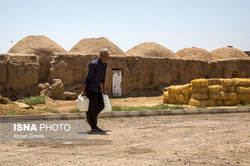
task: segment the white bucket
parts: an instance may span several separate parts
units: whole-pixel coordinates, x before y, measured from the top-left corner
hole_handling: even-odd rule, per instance
[[[112,111],[111,105],[109,99],[108,95],[104,95],[103,93],[104,105],[105,105],[104,109],[100,112],[108,112]]]
[[[85,112],[87,112],[89,107],[89,99],[85,96],[81,96],[81,93],[78,97],[77,103],[77,107],[80,111]]]

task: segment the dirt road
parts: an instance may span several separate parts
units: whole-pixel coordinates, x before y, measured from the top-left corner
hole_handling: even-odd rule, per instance
[[[0,142],[0,165],[80,165],[124,165],[128,166],[141,165],[149,165],[153,166],[158,165],[224,165],[250,165],[250,113],[238,114],[222,114],[200,115],[176,116],[162,116],[133,118],[99,119],[99,126],[107,131],[107,135],[88,135],[86,142],[76,142],[69,144],[62,142],[40,142],[36,143],[28,142]]]

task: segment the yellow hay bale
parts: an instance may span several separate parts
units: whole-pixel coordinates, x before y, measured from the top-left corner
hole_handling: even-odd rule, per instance
[[[178,100],[179,104],[188,104],[188,103],[190,99],[190,97],[184,94],[175,94],[176,99]]]
[[[175,95],[173,94],[168,94],[168,103],[173,104],[178,104],[179,103],[178,100],[177,100]]]
[[[223,100],[215,100],[215,105],[218,106],[223,106],[224,104]]]
[[[219,92],[219,99],[225,100],[229,99],[230,100],[236,100],[237,98],[237,94],[235,93],[223,92]]]
[[[239,79],[239,85],[242,86],[250,86],[250,79],[246,78],[247,79]]]
[[[220,99],[219,93],[209,93],[210,100],[211,99]]]
[[[210,98],[208,97],[210,96],[206,93],[193,93],[191,96],[192,99],[197,99],[202,100]]]
[[[192,87],[194,86],[195,87],[204,87],[208,86],[208,84],[207,80],[202,78],[203,79],[196,79],[191,81]]]
[[[200,106],[200,102],[198,100],[192,99],[189,101],[189,105],[199,107]]]
[[[211,99],[207,99],[209,100],[201,100],[201,102],[200,100],[201,106],[214,106],[215,104],[215,100]]]
[[[201,106],[214,106],[215,104],[215,100],[210,99],[206,100],[201,100],[191,99],[189,103],[189,105],[198,107]]]
[[[238,93],[247,94],[249,94],[250,92],[250,87],[237,87],[236,90]]]
[[[192,93],[208,93],[209,89],[208,87],[192,87],[191,89]]]
[[[168,87],[169,94],[170,93],[177,94],[182,93],[182,85],[175,85],[177,86],[172,86]]]
[[[183,94],[176,94],[175,96],[178,101],[180,104],[184,103],[185,97],[185,95]]]
[[[223,87],[223,91],[226,92],[235,92],[236,91],[236,87],[234,86],[230,86],[226,87]]]
[[[182,91],[184,94],[191,94],[192,92],[191,87],[193,86],[190,84],[185,84],[184,86],[183,84]]]
[[[209,86],[212,85],[221,85],[221,81],[218,79],[207,79],[208,84]]]
[[[235,78],[233,79],[220,79],[222,87],[223,86],[227,86],[225,87],[230,86],[237,86],[239,83],[239,79]]]
[[[168,101],[168,92],[164,92],[163,97],[163,103],[167,103]]]
[[[227,106],[234,106],[239,104],[241,103],[237,100],[224,100],[224,105]]]
[[[250,102],[250,94],[238,94],[238,99],[243,102]]]
[[[214,93],[218,93],[218,92],[223,90],[223,87],[220,85],[211,85],[213,86],[209,86],[209,94],[210,92]]]

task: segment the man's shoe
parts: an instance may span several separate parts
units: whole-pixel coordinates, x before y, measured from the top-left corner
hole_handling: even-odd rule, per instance
[[[98,127],[94,128],[93,129],[92,127],[91,132],[106,132]]]

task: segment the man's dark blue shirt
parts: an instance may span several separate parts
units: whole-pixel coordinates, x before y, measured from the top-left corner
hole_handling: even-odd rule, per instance
[[[87,85],[87,89],[94,92],[101,93],[101,83],[105,83],[105,78],[106,74],[107,62],[103,63],[99,57],[98,59],[91,61],[88,67],[88,73],[84,81]]]

